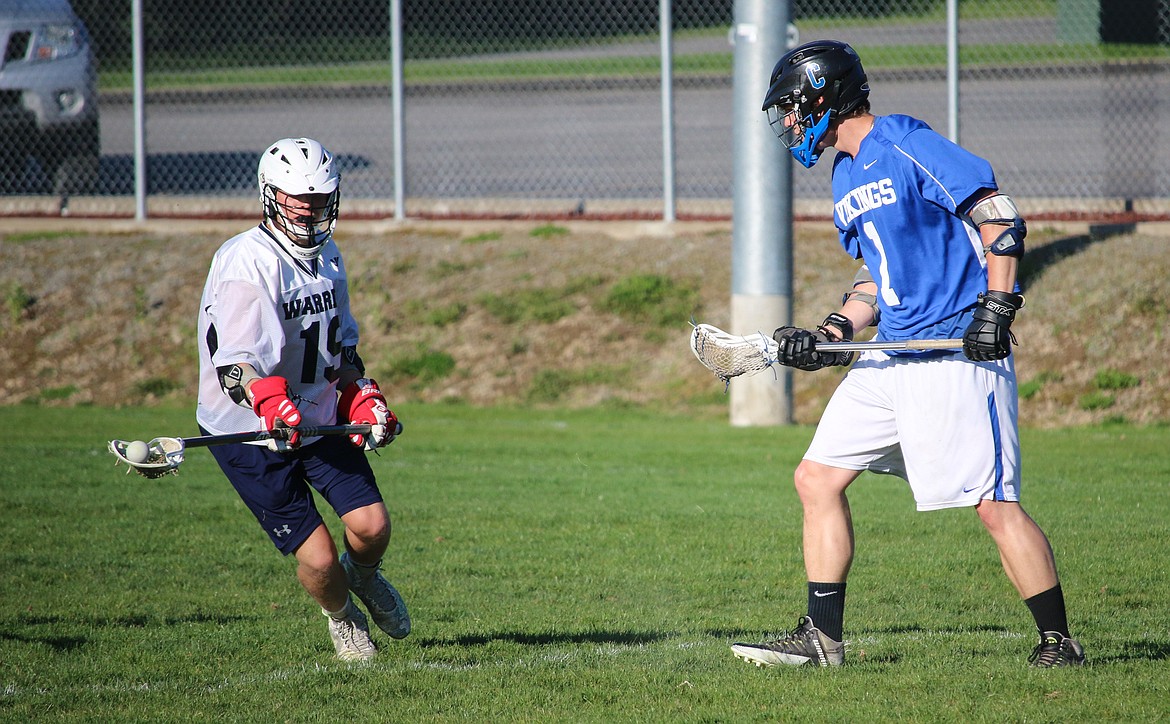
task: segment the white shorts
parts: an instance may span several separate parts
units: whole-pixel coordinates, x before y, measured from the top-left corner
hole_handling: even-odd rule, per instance
[[[1020,455],[1017,416],[1017,385],[1012,357],[997,362],[975,363],[958,354],[923,358],[891,356],[873,351],[862,353],[831,398],[804,458],[833,467],[896,475],[908,481],[919,510],[973,506],[983,499],[1019,501]]]

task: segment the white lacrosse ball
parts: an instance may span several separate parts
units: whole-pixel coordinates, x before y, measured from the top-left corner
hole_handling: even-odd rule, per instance
[[[126,459],[134,463],[146,463],[150,456],[150,451],[147,443],[139,440],[135,440],[127,444],[124,453]]]

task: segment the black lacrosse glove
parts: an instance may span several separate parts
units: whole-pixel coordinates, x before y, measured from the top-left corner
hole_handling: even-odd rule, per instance
[[[1011,353],[1011,345],[1017,343],[1010,329],[1016,312],[1024,306],[1024,298],[1020,295],[998,291],[989,291],[979,295],[972,322],[968,326],[963,338],[963,352],[968,359],[975,361],[993,361],[1007,358]]]
[[[815,331],[788,326],[775,330],[773,338],[779,346],[777,357],[780,364],[807,371],[813,371],[831,366],[847,366],[853,362],[854,352],[818,352],[815,345],[819,342],[848,341],[853,340],[853,330],[851,322],[841,314],[834,313],[829,315]],[[840,328],[840,336],[835,332],[826,328],[830,325]]]

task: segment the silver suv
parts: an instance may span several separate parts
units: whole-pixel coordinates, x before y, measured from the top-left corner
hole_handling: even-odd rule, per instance
[[[100,145],[95,63],[88,32],[66,0],[0,0],[0,137],[0,192],[50,192],[65,195],[92,191],[97,177]]]

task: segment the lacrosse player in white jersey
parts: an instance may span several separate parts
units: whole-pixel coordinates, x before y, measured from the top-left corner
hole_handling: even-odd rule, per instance
[[[214,256],[203,293],[198,321],[200,374],[197,421],[206,435],[273,429],[277,426],[319,426],[352,423],[372,425],[369,435],[331,436],[254,444],[235,444],[210,448],[226,476],[281,554],[296,556],[298,580],[324,613],[337,656],[344,660],[367,660],[376,654],[366,617],[349,595],[355,593],[380,629],[397,640],[410,632],[410,620],[403,598],[378,570],[390,538],[391,522],[365,452],[389,444],[402,429],[375,381],[367,378],[358,352],[358,326],[351,312],[345,265],[332,236],[339,212],[340,178],[335,157],[315,140],[286,138],[276,142],[262,154],[257,172],[264,221],[224,243]],[[314,488],[344,522],[343,553],[339,551],[313,501]]]
[[[844,660],[843,616],[847,575],[853,559],[854,537],[846,489],[865,469],[907,479],[919,510],[973,507],[998,548],[1005,571],[1035,619],[1041,637],[1029,660],[1033,666],[1048,667],[1083,664],[1083,648],[1070,635],[1053,553],[1046,536],[1019,504],[1020,474],[1016,381],[1011,352],[1011,321],[1025,302],[1016,285],[1017,264],[1024,250],[1025,224],[1011,198],[999,191],[990,164],[939,135],[921,121],[902,115],[876,116],[870,112],[868,79],[853,48],[835,41],[814,41],[789,51],[774,68],[763,107],[772,126],[798,162],[810,169],[828,147],[838,150],[831,170],[836,224],[844,250],[863,264],[839,307],[812,330],[785,326],[774,333],[780,363],[804,370],[853,364],[828,404],[813,439],[793,477],[803,508],[803,550],[808,582],[807,613],[789,635],[763,644],[733,644],[734,655],[760,666],[787,664],[841,665]],[[881,340],[963,338],[962,351],[863,352],[854,364],[852,353],[817,353],[817,342],[851,340],[855,330],[874,325]]]

